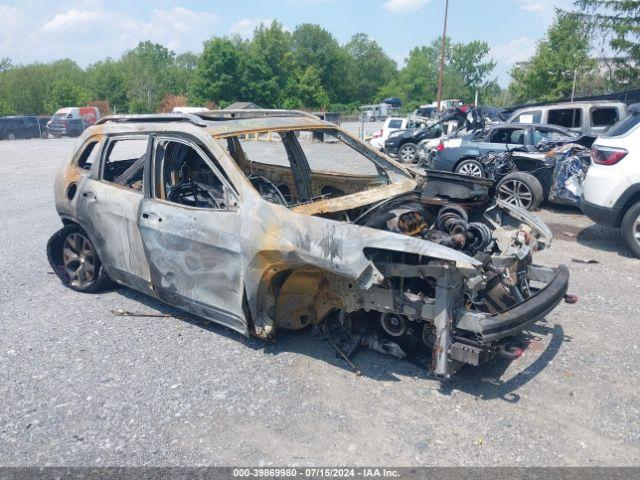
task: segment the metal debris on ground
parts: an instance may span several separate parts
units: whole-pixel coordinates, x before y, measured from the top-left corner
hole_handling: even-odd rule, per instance
[[[592,259],[585,260],[585,259],[572,258],[572,262],[576,263],[585,264],[598,264],[600,263],[596,260]]]
[[[131,317],[137,317],[160,318],[173,318],[183,320],[190,318],[186,316],[177,315],[173,314],[151,313],[132,312],[120,309],[117,309],[110,312],[116,316]]]

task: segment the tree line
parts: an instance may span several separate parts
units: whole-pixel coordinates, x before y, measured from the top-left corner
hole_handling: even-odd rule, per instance
[[[223,107],[235,101],[250,101],[266,108],[292,108],[353,111],[362,104],[376,102],[390,96],[401,98],[408,108],[435,101],[437,90],[437,74],[440,40],[412,49],[404,66],[400,69],[375,40],[362,33],[356,34],[342,46],[332,34],[317,24],[302,24],[291,33],[276,21],[269,25],[259,25],[250,41],[236,36],[214,37],[204,43],[202,52],[176,54],[160,44],[144,41],[117,59],[108,58],[82,68],[70,59],[14,66],[9,59],[0,60],[0,115],[51,113],[63,106],[83,105],[90,101],[107,101],[113,111],[124,113],[157,112],[177,101],[195,105]],[[486,42],[455,43],[447,38],[444,96],[471,102],[477,90],[482,98],[494,98],[500,91],[493,73],[495,64],[489,57],[490,49]]]
[[[573,93],[577,96],[612,93],[640,87],[640,0],[575,0],[572,9],[556,10],[555,19],[543,38],[537,44],[535,53],[525,65],[514,67],[511,73],[512,81],[503,95],[503,102],[513,104],[540,101],[554,101],[567,98]],[[594,56],[604,58],[599,65],[595,60]]]
[[[141,113],[168,110],[172,105],[183,104],[222,107],[236,101],[250,101],[266,108],[297,108],[313,110],[355,111],[361,104],[378,102],[387,97],[400,97],[407,109],[436,100],[440,40],[413,48],[401,69],[374,40],[364,33],[356,34],[342,46],[331,33],[316,24],[301,24],[292,33],[276,21],[269,25],[259,25],[250,41],[236,36],[214,37],[204,43],[202,52],[177,54],[163,46],[146,40],[117,59],[108,58],[82,68],[69,58],[44,64],[13,65],[10,59],[0,59],[0,115],[51,113],[63,106],[84,105],[91,101],[101,101],[117,112]],[[607,93],[640,87],[640,1],[576,0],[573,9],[556,11],[555,20],[537,46],[531,60],[511,70],[511,84],[502,91],[494,77],[495,62],[491,59],[489,44],[481,41],[458,43],[446,38],[443,97],[472,102],[477,91],[482,104],[510,105],[567,98],[575,91],[576,96]],[[603,70],[592,58],[599,47],[603,56],[605,47],[614,58]]]

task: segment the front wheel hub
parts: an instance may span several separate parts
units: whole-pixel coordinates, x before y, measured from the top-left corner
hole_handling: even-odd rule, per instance
[[[82,287],[87,285],[94,281],[96,272],[95,264],[96,258],[93,248],[89,239],[80,233],[71,233],[65,240],[63,246],[63,263],[65,271],[69,279],[70,284],[76,287]]]

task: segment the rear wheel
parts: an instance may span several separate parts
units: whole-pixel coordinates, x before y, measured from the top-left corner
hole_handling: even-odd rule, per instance
[[[640,258],[640,202],[639,202],[629,208],[624,217],[621,226],[621,230],[622,236],[630,249],[634,255]]]
[[[478,177],[484,177],[485,175],[484,170],[482,165],[478,160],[471,159],[461,161],[456,168],[455,173],[469,176]]]
[[[415,163],[418,159],[417,150],[417,146],[413,143],[404,143],[400,148],[398,157],[401,162],[411,164]]]
[[[64,285],[74,290],[87,293],[93,293],[102,291],[113,286],[113,283],[106,273],[91,241],[86,233],[78,225],[69,225],[64,227],[52,236],[47,245],[47,255],[51,266]]]
[[[542,201],[544,195],[542,186],[536,177],[526,172],[515,172],[504,177],[498,184],[496,188],[496,197],[506,202],[526,209],[530,211],[537,209]]]

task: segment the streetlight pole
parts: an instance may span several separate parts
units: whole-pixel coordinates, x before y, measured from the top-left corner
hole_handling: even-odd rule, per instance
[[[442,96],[442,87],[444,72],[444,64],[445,50],[446,38],[447,24],[448,10],[449,0],[445,0],[445,12],[443,33],[442,40],[440,56],[439,71],[438,85],[437,100],[437,112],[440,112]]]

